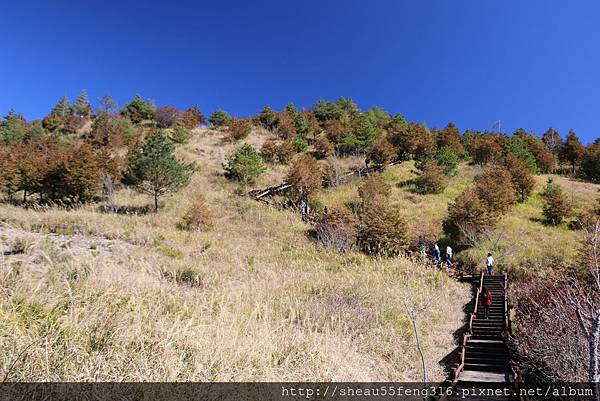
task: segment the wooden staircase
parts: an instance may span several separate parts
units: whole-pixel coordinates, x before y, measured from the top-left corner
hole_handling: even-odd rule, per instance
[[[503,333],[510,332],[510,323],[506,296],[507,274],[493,275],[487,275],[481,274],[477,279],[478,288],[476,294],[474,310],[470,318],[468,332],[464,334],[459,364],[455,367],[453,384],[456,391],[461,394],[461,389],[493,389],[504,388],[515,390],[517,386],[515,373],[512,368],[509,351]],[[484,308],[481,304],[481,293],[484,286],[492,293],[492,303],[489,309],[488,317],[486,320]],[[466,399],[511,399],[507,397],[480,397],[474,396]],[[443,397],[448,400],[456,397]]]

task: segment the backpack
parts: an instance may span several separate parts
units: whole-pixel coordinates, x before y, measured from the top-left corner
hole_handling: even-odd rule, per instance
[[[482,294],[482,300],[485,302],[483,303],[487,303],[489,298],[489,292],[487,291]]]

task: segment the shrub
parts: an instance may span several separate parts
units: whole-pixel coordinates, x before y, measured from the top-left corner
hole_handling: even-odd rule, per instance
[[[360,217],[359,234],[359,243],[364,251],[371,254],[390,256],[399,254],[406,249],[408,245],[407,234],[407,225],[398,208],[390,206],[386,199],[378,198],[377,200],[369,203],[367,208],[362,213]]]
[[[161,131],[159,131],[146,140],[140,149],[136,150],[130,158],[127,172],[125,178],[125,182],[133,187],[140,192],[153,196],[154,200],[155,211],[158,212],[159,208],[158,201],[159,197],[167,193],[176,191],[188,184],[192,173],[195,168],[193,164],[179,163],[174,156],[175,144]]]
[[[475,177],[475,190],[478,196],[486,206],[488,211],[491,216],[498,216],[506,213],[509,209],[516,201],[515,190],[512,183],[512,178],[509,172],[502,166],[496,165],[487,167],[482,174]]]
[[[183,126],[189,130],[191,130],[197,127],[205,121],[205,117],[200,111],[199,106],[194,106],[184,111],[179,120]]]
[[[225,126],[230,122],[231,118],[228,113],[227,113],[221,109],[217,109],[210,115],[208,119],[209,123],[213,125],[214,126]]]
[[[157,108],[154,114],[154,119],[157,124],[159,128],[169,128],[172,126],[182,118],[183,113],[179,110],[174,107],[170,106],[164,106]]]
[[[472,236],[476,237],[483,229],[494,225],[495,219],[489,214],[487,206],[479,197],[474,189],[470,188],[459,195],[448,207],[448,215],[443,224],[444,232],[453,238],[464,241],[466,236]]]
[[[264,141],[260,153],[264,161],[269,162],[275,162],[277,158],[276,158],[278,143],[274,138],[269,138]]]
[[[557,225],[561,223],[563,219],[571,215],[572,211],[570,206],[560,186],[549,180],[543,193],[544,199],[543,210],[543,214],[547,223],[551,225]]]
[[[186,212],[182,218],[180,226],[182,229],[189,230],[206,230],[211,228],[214,224],[214,216],[203,199],[197,199]]]
[[[325,161],[324,166],[325,185],[328,187],[336,187],[341,184],[344,178],[344,174],[345,170],[339,163],[339,159],[331,157]]]
[[[366,156],[366,161],[367,165],[372,164],[384,166],[392,160],[396,155],[396,150],[392,144],[388,140],[385,136],[380,137],[369,149]]]
[[[436,160],[429,160],[423,168],[421,173],[415,180],[415,187],[417,192],[423,194],[435,194],[443,192],[447,185],[447,180],[442,169]]]
[[[387,200],[391,193],[391,186],[385,181],[380,173],[375,173],[370,175],[369,175],[358,189],[359,196],[361,199],[363,207],[367,207],[371,202]]]
[[[174,143],[180,144],[184,144],[188,142],[190,138],[190,136],[189,132],[185,127],[185,126],[180,123],[176,123],[173,127],[171,131],[170,138]]]
[[[358,222],[354,214],[345,208],[333,208],[322,215],[315,226],[316,235],[318,239],[323,245],[334,248],[339,251],[347,251],[353,248],[356,241],[357,233],[357,226]]]
[[[326,158],[332,155],[335,149],[333,143],[328,139],[326,135],[321,135],[317,140],[314,146],[317,157],[322,158]]]
[[[156,106],[150,100],[144,101],[140,96],[136,96],[131,102],[127,103],[121,111],[121,115],[130,119],[134,123],[138,123],[145,120],[149,120],[153,119],[154,114],[156,110]]]
[[[505,159],[505,165],[510,174],[511,174],[513,186],[520,199],[521,203],[525,201],[527,197],[531,195],[535,185],[535,180],[531,172],[523,161],[519,158],[511,154],[508,154]]]
[[[228,125],[228,132],[227,139],[233,142],[241,140],[247,138],[251,132],[252,128],[251,122],[246,119],[240,119],[230,118]]]
[[[296,135],[296,128],[294,124],[294,118],[289,113],[287,109],[278,115],[277,135],[284,139],[288,140],[292,140]]]
[[[256,178],[262,174],[266,169],[261,157],[252,146],[248,144],[245,144],[226,157],[227,163],[224,167],[227,176],[232,179],[242,182],[244,184],[250,184],[254,182]]]
[[[271,130],[275,128],[278,122],[278,116],[269,106],[265,106],[261,111],[258,117],[259,123],[265,128]]]
[[[313,156],[306,154],[300,154],[295,159],[288,173],[286,181],[292,186],[292,196],[298,199],[308,199],[316,191],[322,187],[323,181],[323,173],[322,168],[318,162]]]
[[[292,142],[295,152],[300,153],[306,151],[308,147],[308,144],[305,139],[304,139],[300,137],[295,137]]]
[[[261,148],[261,154],[264,160],[270,162],[278,162],[282,164],[287,164],[291,159],[295,153],[294,144],[290,141],[279,141],[272,138],[268,138],[263,144]]]

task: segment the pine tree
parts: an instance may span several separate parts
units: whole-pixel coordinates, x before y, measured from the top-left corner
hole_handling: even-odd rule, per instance
[[[557,131],[550,127],[542,136],[542,141],[547,149],[556,157],[560,156],[562,152],[562,148],[563,144],[561,136]]]
[[[67,96],[63,96],[57,103],[53,109],[52,108],[51,114],[58,116],[63,118],[70,114],[71,109],[69,103]]]
[[[92,110],[87,94],[84,89],[79,95],[75,101],[73,105],[72,110],[73,114],[79,117],[84,117],[86,118],[91,116]]]
[[[524,139],[527,134],[521,129],[515,132],[505,146],[505,151],[507,155],[513,155],[523,161],[523,162],[532,173],[538,173],[538,168],[535,157],[528,147]]]
[[[573,174],[575,174],[577,166],[581,160],[585,152],[585,149],[574,131],[570,130],[567,136],[566,141],[562,149],[562,153],[561,157],[563,161],[568,163],[571,165]]]
[[[144,142],[141,148],[136,151],[130,158],[125,181],[140,192],[154,197],[155,212],[159,211],[159,197],[167,193],[176,191],[187,185],[194,169],[194,164],[189,164],[178,162],[174,155],[175,145],[162,131],[158,131]]]
[[[544,198],[543,213],[547,223],[553,225],[557,225],[561,223],[564,218],[570,216],[572,211],[571,207],[568,202],[566,197],[563,192],[561,187],[549,180],[543,194]]]
[[[519,196],[521,202],[524,202],[529,195],[531,195],[535,185],[535,180],[531,172],[523,161],[515,155],[508,155],[505,159],[505,165],[510,174],[511,174],[513,186],[516,192]]]
[[[491,216],[498,216],[507,212],[517,199],[512,182],[512,178],[509,172],[503,166],[489,166],[479,175],[475,177],[475,182],[476,192],[478,196],[486,206]]]
[[[373,144],[377,136],[377,130],[367,116],[363,115],[359,118],[358,126],[355,132],[355,137],[358,143],[358,146],[362,149],[366,148]]]
[[[262,159],[258,152],[250,145],[246,143],[226,157],[227,163],[224,167],[227,176],[231,179],[239,181],[245,184],[250,184],[266,170]]]
[[[488,227],[493,226],[495,222],[495,218],[489,214],[487,206],[480,198],[473,188],[468,188],[455,199],[448,207],[448,216],[443,224],[445,233],[457,240],[466,240],[465,235],[472,235],[477,236],[480,232]]]
[[[214,126],[224,126],[228,124],[231,119],[231,118],[228,113],[221,109],[217,109],[210,115],[208,119],[209,123],[213,125]]]
[[[258,119],[260,123],[264,128],[269,129],[274,129],[278,122],[278,116],[269,106],[265,106],[259,115]]]

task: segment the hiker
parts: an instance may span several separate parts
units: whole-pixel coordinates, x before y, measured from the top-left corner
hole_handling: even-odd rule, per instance
[[[447,245],[446,250],[446,259],[448,267],[451,267],[453,264],[452,260],[453,254],[453,250],[450,245]]]
[[[492,295],[490,291],[485,287],[482,287],[481,298],[481,302],[484,308],[484,311],[485,319],[488,319],[490,306],[492,303]]]
[[[300,203],[300,208],[301,214],[303,218],[307,215],[307,207],[308,209],[307,203],[303,198]]]
[[[486,265],[488,273],[489,276],[490,274],[491,276],[494,263],[494,259],[492,256],[491,252],[488,252],[486,260]]]
[[[439,264],[441,261],[441,255],[439,247],[437,243],[435,243],[434,248],[434,260],[438,262]]]
[[[423,236],[420,236],[419,239],[419,244],[420,256],[422,261],[425,261],[427,256],[426,246],[426,242]]]

